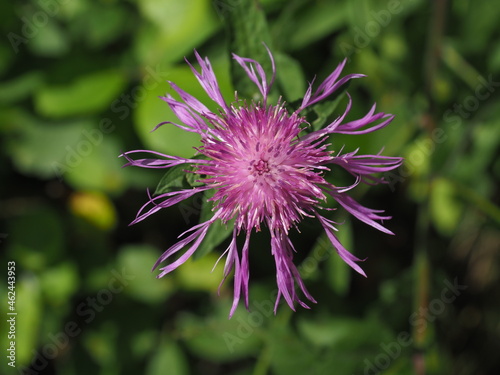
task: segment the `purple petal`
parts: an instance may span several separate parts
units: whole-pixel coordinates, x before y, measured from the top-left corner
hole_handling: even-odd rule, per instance
[[[190,235],[172,246],[163,253],[154,265],[152,270],[156,269],[159,264],[163,262],[183,248],[193,241],[193,243],[189,249],[175,261],[160,269],[162,272],[156,277],[160,278],[174,270],[187,261],[192,254],[196,251],[206,235],[211,224],[218,219],[218,211],[211,219],[198,225],[198,229]]]
[[[213,268],[212,271],[214,270],[221,259],[227,254],[226,261],[224,267],[223,274],[223,278],[220,284],[218,290],[219,295],[220,293],[220,289],[229,275],[232,270],[234,266],[235,259],[233,258],[237,257],[236,234],[237,234],[235,227],[233,231],[232,241],[228,247],[218,259]]]
[[[399,157],[390,157],[379,155],[383,151],[376,155],[356,155],[358,150],[355,151],[334,157],[326,163],[329,164],[336,164],[342,167],[353,175],[362,177],[363,182],[370,184],[385,183],[383,177],[379,178],[372,176],[372,174],[386,172],[394,169],[402,165],[403,159]]]
[[[264,45],[268,52],[271,61],[273,74],[270,82],[268,84],[265,72],[261,65],[256,61],[252,59],[248,58],[244,58],[237,55],[233,53],[233,57],[238,63],[245,71],[251,80],[255,83],[259,90],[263,98],[263,102],[266,103],[269,92],[275,79],[275,72],[276,72],[274,59],[268,47],[264,43]]]
[[[211,111],[203,104],[197,99],[183,90],[179,88],[176,84],[170,81],[169,82],[170,86],[177,92],[185,103],[196,111],[201,114],[204,113],[211,113]]]
[[[374,104],[371,109],[363,118],[353,121],[337,126],[333,132],[341,134],[363,134],[375,131],[380,129],[388,125],[393,119],[395,115],[386,114],[381,112],[374,115],[376,104]],[[380,123],[365,129],[360,129],[380,119],[386,119]]]
[[[211,99],[224,109],[227,114],[231,112],[224,99],[221,93],[219,85],[212,67],[208,58],[202,59],[196,50],[194,52],[198,62],[201,68],[201,73],[196,70],[187,59],[186,61],[191,68],[193,72],[200,84],[207,93]]]
[[[186,104],[179,102],[169,95],[160,98],[166,102],[179,120],[187,126],[181,126],[175,123],[173,124],[183,129],[191,132],[195,132],[204,135],[208,131],[210,131],[210,129],[203,119],[197,114],[192,111],[190,107]],[[155,129],[159,128],[157,126]]]
[[[148,194],[150,199],[139,210],[136,217],[129,225],[133,225],[143,220],[154,213],[162,209],[176,204],[184,200],[197,193],[210,189],[210,186],[201,186],[190,189],[170,192],[163,194],[153,198]],[[145,212],[146,207],[151,204],[154,206]],[[158,203],[156,201],[160,200],[166,198],[166,199]]]
[[[344,112],[341,116],[337,117],[333,122],[326,126],[322,129],[312,132],[301,139],[306,142],[311,142],[316,140],[328,134],[335,132],[335,130],[341,123],[350,111],[352,104],[352,99],[348,92],[347,94],[348,98],[348,103]]]
[[[330,75],[322,82],[313,95],[311,95],[312,89],[312,83],[310,84],[308,89],[305,95],[301,105],[297,111],[299,112],[308,107],[328,97],[340,87],[351,79],[365,77],[365,75],[361,74],[350,74],[342,78],[338,82],[337,80],[345,65],[348,59],[344,59]]]
[[[275,258],[276,268],[276,274],[278,289],[278,293],[275,305],[275,314],[282,295],[291,309],[295,312],[294,302],[298,302],[303,308],[310,308],[297,296],[295,284],[296,282],[303,293],[312,303],[317,303],[307,290],[293,261],[293,253],[295,250],[291,242],[286,233],[276,230],[271,232],[271,250]]]
[[[356,257],[344,248],[338,239],[334,234],[333,231],[336,230],[331,223],[331,221],[327,219],[316,213],[316,217],[318,218],[324,229],[330,241],[334,247],[341,258],[351,267],[356,271],[362,275],[366,277],[366,274],[356,262],[364,261]]]
[[[131,166],[135,166],[147,168],[166,168],[171,167],[177,165],[190,163],[193,164],[199,164],[210,163],[210,160],[196,159],[190,159],[174,156],[168,155],[161,153],[153,151],[147,150],[133,150],[121,154],[120,157],[122,156],[126,158],[128,162],[122,167]],[[172,160],[156,159],[136,159],[138,160],[131,159],[128,155],[135,153],[148,153],[160,156]]]
[[[333,192],[330,192],[336,201],[345,209],[355,217],[359,220],[365,223],[382,232],[393,235],[394,233],[375,221],[373,220],[387,220],[391,218],[390,216],[381,216],[376,214],[378,213],[385,212],[382,210],[376,210],[370,209],[361,205],[357,202],[351,197],[344,194],[337,194]]]

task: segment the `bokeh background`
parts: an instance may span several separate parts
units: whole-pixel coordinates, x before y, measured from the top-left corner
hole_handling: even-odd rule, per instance
[[[2,373],[83,375],[294,374],[468,374],[499,374],[500,321],[499,262],[500,235],[499,182],[500,105],[500,5],[499,1],[293,0],[219,0],[19,0],[0,3],[0,170],[1,326]],[[235,87],[249,98],[239,72],[231,68],[230,52],[258,58],[270,68],[261,41],[267,42],[277,59],[278,73],[275,96],[282,95],[289,104],[300,98],[310,80],[324,78],[347,56],[346,72],[364,73],[369,77],[352,82],[348,89],[353,98],[352,118],[364,115],[375,101],[379,110],[397,115],[391,126],[372,134],[331,138],[332,148],[375,153],[385,146],[384,154],[407,158],[404,166],[386,177],[390,184],[354,190],[353,195],[368,207],[384,209],[394,218],[385,224],[397,235],[390,237],[351,219],[340,210],[331,216],[341,223],[339,234],[346,247],[363,259],[367,280],[342,263],[326,242],[317,223],[306,219],[292,238],[297,247],[296,262],[318,304],[294,313],[284,304],[272,315],[275,272],[266,233],[254,234],[251,255],[251,313],[240,307],[228,321],[233,289],[230,281],[216,292],[223,273],[220,266],[209,272],[228,242],[214,237],[203,247],[203,253],[160,281],[150,267],[180,233],[198,222],[203,197],[197,197],[159,213],[135,226],[127,226],[147,198],[146,188],[154,191],[165,171],[123,168],[118,155],[123,151],[142,148],[191,157],[199,139],[172,126],[150,132],[157,123],[174,119],[167,105],[157,97],[170,91],[167,79],[206,102],[205,96],[182,58],[194,61],[194,48],[211,59],[226,99],[232,100]],[[7,261],[15,262],[16,368],[8,367],[8,305]],[[341,95],[334,116],[342,112],[347,98]]]

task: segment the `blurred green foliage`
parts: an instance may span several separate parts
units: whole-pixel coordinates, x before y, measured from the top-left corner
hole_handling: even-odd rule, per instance
[[[157,1],[25,0],[0,4],[0,159],[0,237],[2,276],[9,261],[16,261],[16,368],[3,356],[0,366],[5,374],[205,374],[417,374],[496,374],[500,369],[497,352],[499,343],[500,150],[500,52],[499,7],[486,2],[457,1],[336,0],[221,0]],[[331,139],[332,150],[361,148],[362,152],[405,156],[406,164],[387,176],[388,186],[355,190],[356,197],[369,207],[386,208],[393,219],[387,224],[396,236],[381,235],[338,213],[341,241],[365,261],[368,280],[352,272],[332,251],[315,224],[306,220],[292,239],[299,251],[295,260],[318,304],[293,314],[285,305],[272,314],[275,296],[274,268],[266,234],[254,235],[251,254],[250,312],[240,307],[231,320],[226,319],[233,298],[230,280],[217,291],[222,275],[222,263],[209,273],[224,248],[230,228],[218,227],[209,234],[197,257],[161,280],[150,269],[162,251],[175,241],[176,236],[210,213],[202,197],[194,197],[131,228],[127,226],[162,177],[162,171],[121,168],[120,152],[132,149],[149,149],[190,158],[199,144],[198,137],[167,124],[152,132],[157,123],[177,120],[160,96],[172,93],[166,81],[172,81],[214,110],[218,109],[200,87],[183,58],[195,62],[193,49],[210,58],[226,100],[231,101],[237,88],[241,98],[258,98],[258,91],[230,59],[230,52],[259,59],[269,73],[271,64],[262,43],[268,44],[277,62],[277,76],[272,101],[281,96],[292,107],[315,77],[317,84],[345,58],[349,58],[344,73],[365,73],[367,77],[348,86],[354,104],[350,118],[363,116],[375,100],[379,110],[397,115],[390,127],[363,136],[337,136]],[[338,115],[346,103],[344,94],[308,113],[315,128]],[[4,355],[10,344],[6,319],[9,306],[5,296],[1,304],[0,342]],[[468,286],[455,295],[446,282]],[[3,277],[0,295],[7,296],[9,286]]]

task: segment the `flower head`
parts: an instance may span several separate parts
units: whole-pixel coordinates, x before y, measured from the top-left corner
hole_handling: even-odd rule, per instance
[[[198,100],[171,82],[171,87],[180,95],[180,101],[169,95],[163,97],[180,121],[172,124],[201,136],[201,146],[196,148],[200,158],[187,159],[146,150],[135,150],[124,153],[129,165],[151,168],[167,168],[183,164],[189,165],[194,169],[185,172],[201,175],[196,187],[169,192],[153,197],[141,208],[132,224],[140,221],[159,210],[173,205],[195,194],[213,189],[213,215],[209,220],[196,225],[180,236],[180,240],[165,251],[155,264],[153,269],[183,249],[187,248],[177,259],[162,267],[158,277],[164,276],[185,262],[197,249],[205,237],[210,226],[219,220],[225,224],[234,219],[234,228],[230,244],[221,257],[226,255],[223,282],[234,269],[234,298],[230,317],[242,297],[248,309],[249,257],[250,237],[253,230],[258,231],[267,226],[271,237],[270,249],[275,259],[278,291],[275,311],[282,296],[293,310],[295,301],[304,307],[308,307],[297,295],[296,284],[309,301],[316,302],[307,290],[292,259],[295,249],[288,235],[291,228],[296,226],[305,217],[316,217],[340,257],[357,272],[366,276],[357,263],[361,261],[345,249],[335,235],[336,223],[319,213],[328,194],[353,216],[378,230],[391,234],[379,221],[391,218],[379,215],[384,211],[373,210],[362,206],[345,193],[360,183],[376,184],[385,182],[375,174],[394,169],[401,164],[402,158],[377,155],[358,155],[356,151],[342,154],[329,151],[325,142],[331,133],[363,134],[385,127],[394,118],[391,114],[375,113],[375,104],[362,119],[343,122],[352,105],[351,97],[343,114],[320,130],[305,133],[308,124],[301,111],[326,98],[349,80],[364,76],[359,74],[350,74],[340,78],[346,59],[314,90],[310,84],[298,109],[293,112],[288,111],[280,100],[274,104],[268,103],[269,92],[275,75],[274,61],[270,51],[273,75],[269,82],[261,65],[254,60],[232,54],[259,90],[262,97],[261,101],[248,103],[236,101],[228,105],[222,96],[216,77],[208,59],[203,59],[195,52],[201,70],[197,71],[189,62],[193,73],[209,96],[220,108],[219,113],[214,113]],[[340,188],[328,182],[324,177],[331,164],[339,165],[357,178],[352,186]],[[152,159],[131,159],[130,154],[147,153],[154,155]],[[243,231],[244,241],[240,252],[236,239]]]

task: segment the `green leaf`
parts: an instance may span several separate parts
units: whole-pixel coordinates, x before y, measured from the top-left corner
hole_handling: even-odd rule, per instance
[[[73,193],[70,198],[69,203],[71,211],[74,215],[82,218],[96,227],[102,230],[109,230],[115,227],[117,220],[117,215],[115,207],[109,196],[97,191],[82,191]]]
[[[72,296],[76,291],[79,286],[79,280],[77,267],[74,263],[67,261],[66,262],[60,263],[53,267],[45,270],[43,272],[40,279],[43,291],[47,299],[55,308],[64,310],[65,308],[69,307],[69,302]]]
[[[106,4],[98,2],[99,3],[89,3],[89,9],[80,17],[76,19],[82,19],[81,27],[81,31],[86,39],[90,47],[102,47],[118,38],[124,31],[128,31],[127,22],[131,22],[125,7],[116,6],[119,4]]]
[[[162,1],[150,0],[138,0],[138,6],[144,18],[151,22],[144,22],[140,24],[134,44],[134,50],[137,59],[147,66],[154,66],[159,63],[171,63],[179,61],[185,56],[192,53],[193,49],[201,45],[203,41],[215,33],[220,26],[211,8],[211,2],[204,0],[189,0],[185,1],[169,0]]]
[[[489,174],[488,169],[492,159],[493,161],[500,146],[500,123],[497,118],[494,120],[482,123],[475,124],[465,132],[461,132],[461,145],[454,150],[450,150],[450,153],[454,151],[455,161],[455,167],[454,176],[465,183],[476,185],[476,188],[480,187],[481,183]],[[496,111],[490,116],[498,116],[500,111]],[[471,148],[467,151],[466,147]],[[472,148],[470,144],[472,141]]]
[[[403,155],[406,162],[411,163],[412,171],[411,179],[409,181],[409,193],[412,199],[418,202],[420,202],[427,198],[429,191],[429,187],[427,181],[427,176],[430,170],[431,159],[429,152],[422,152],[421,145],[429,138],[422,136],[407,145]]]
[[[430,195],[430,212],[432,220],[437,229],[444,235],[448,236],[452,234],[456,228],[462,215],[463,206],[457,198],[456,190],[452,182],[443,178],[437,178],[432,181]]]
[[[151,270],[159,255],[157,249],[146,245],[128,245],[121,248],[117,260],[117,269],[125,269],[127,273],[134,276],[133,281],[124,289],[125,293],[129,295],[135,299],[149,304],[153,304],[163,302],[169,296],[173,289],[172,280],[168,278],[164,278],[159,281],[151,271]]]
[[[83,340],[83,344],[88,353],[91,357],[99,366],[103,375],[118,375],[118,354],[117,356],[119,342],[118,337],[119,332],[117,326],[113,321],[107,324],[104,324],[97,329],[84,331]]]
[[[80,77],[68,85],[52,86],[44,88],[37,92],[35,99],[35,105],[38,112],[43,115],[49,117],[56,118],[97,113],[105,109],[110,106],[112,101],[118,97],[120,92],[124,89],[126,82],[125,76],[122,71],[114,70],[107,70],[88,74]]]
[[[371,18],[370,10],[374,8],[371,0],[352,0],[347,2],[346,3],[346,14],[350,24],[351,28],[359,28],[364,29]]]
[[[225,10],[219,13],[225,20],[229,37],[229,50],[234,53],[242,57],[251,58],[260,63],[267,75],[269,81],[272,73],[271,62],[263,43],[266,43],[268,47],[272,48],[271,40],[265,15],[258,2],[254,0],[241,0]],[[231,73],[233,85],[238,93],[239,97],[256,100],[261,99],[261,95],[256,85],[250,80],[248,76],[239,64],[233,58],[231,64]]]
[[[182,313],[176,321],[179,332],[178,333],[181,339],[193,354],[197,356],[211,361],[226,362],[234,361],[235,359],[244,358],[255,354],[259,351],[261,343],[261,336],[266,333],[263,326],[264,320],[258,326],[250,319],[246,310],[241,309],[237,309],[232,318],[228,319],[228,314],[230,307],[230,302],[221,304],[217,312],[205,317],[200,317],[190,313]]]
[[[83,136],[80,141],[68,146],[77,153],[67,152],[66,159],[72,155],[76,155],[74,164],[66,163],[60,166],[63,178],[77,190],[89,190],[109,192],[120,192],[125,186],[127,173],[131,172],[130,168],[127,169],[121,168],[122,162],[118,157],[122,148],[120,145],[118,138],[114,138],[108,135],[103,135],[102,141],[97,144],[93,144],[88,148],[88,152],[82,153],[83,148],[81,147],[87,139]]]
[[[301,0],[292,2],[288,5],[287,9],[295,6],[296,9],[292,9],[291,15],[284,11],[273,30],[273,34],[277,34],[280,45],[286,45],[287,49],[296,50],[309,46],[313,43],[331,33],[338,30],[346,24],[347,15],[346,10],[347,2],[317,1],[312,7],[310,1]]]
[[[83,130],[93,127],[90,122],[81,120],[54,124],[47,122],[43,122],[20,110],[14,109],[3,114],[2,121],[5,127],[5,136],[3,144],[17,169],[24,174],[47,178],[60,175],[60,167],[72,165],[78,161],[77,156],[78,152],[74,148],[83,138]]]
[[[500,225],[500,207],[493,202],[487,198],[481,195],[474,189],[472,189],[460,184],[455,184],[455,188],[460,195],[467,201],[472,204],[477,208],[487,215],[499,225]]]
[[[200,259],[194,259],[194,256],[187,261],[175,271],[175,278],[176,284],[184,290],[197,291],[205,291],[213,294],[217,289],[222,279],[224,261],[219,262],[214,269],[218,259],[218,255],[212,253],[206,255]],[[198,250],[194,253],[197,254]]]
[[[25,99],[43,83],[43,73],[36,71],[30,71],[11,80],[7,82],[3,82],[0,88],[0,103],[5,104],[11,104],[18,101]]]
[[[315,374],[319,375],[315,370],[316,355],[315,351],[302,340],[287,326],[284,331],[273,331],[269,336],[269,344],[271,363],[272,373],[277,375],[298,374]]]
[[[175,341],[166,338],[156,349],[147,366],[146,375],[163,375],[167,371],[169,375],[189,375],[189,368],[186,356],[180,346],[175,343]]]
[[[282,53],[275,53],[274,56],[276,62],[276,66],[278,82],[285,97],[288,102],[292,102],[303,97],[306,89],[305,84],[306,81],[300,64],[294,58]]]
[[[186,165],[180,164],[169,168],[160,181],[155,191],[154,195],[158,195],[167,193],[176,190],[184,189],[188,187],[188,184],[186,178]]]
[[[491,41],[494,34],[497,29],[498,15],[496,12],[491,12],[491,8],[487,7],[487,3],[478,2],[478,3],[465,2],[461,6],[454,8],[457,15],[459,17],[464,21],[459,31],[461,35],[456,37],[456,41],[461,47],[458,49],[469,53],[480,53],[490,46],[487,44]]]
[[[45,57],[60,57],[66,54],[70,51],[70,40],[66,31],[56,22],[51,18],[48,17],[46,13],[42,13],[49,18],[47,24],[42,27],[36,27],[36,33],[26,46],[33,52],[33,54]],[[28,17],[35,19],[37,13],[32,14]]]
[[[12,49],[15,44],[10,43],[12,44],[8,45],[7,43],[0,44],[0,75],[3,75],[8,69],[12,64],[15,59],[14,56],[16,56],[12,53]],[[6,35],[10,42],[11,34]],[[22,43],[21,46],[23,45]]]
[[[147,355],[154,351],[158,346],[158,340],[161,333],[156,327],[151,326],[149,329],[142,329],[138,331],[130,342],[130,348],[132,353],[135,358],[143,358]],[[154,366],[151,362],[156,361],[152,358],[148,366]]]
[[[300,336],[288,332],[287,337],[277,334],[272,334],[273,342],[273,367],[277,375],[291,373],[294,368],[306,369],[308,374],[324,374],[335,367],[335,374],[348,375],[361,372],[366,363],[363,359],[373,361],[381,352],[381,343],[397,345],[400,351],[405,349],[395,341],[391,332],[378,321],[370,319],[360,320],[348,318],[333,318],[329,317],[321,319],[298,319],[298,329]],[[407,333],[407,341],[412,339]]]
[[[24,274],[19,280],[16,285],[16,309],[22,313],[22,319],[17,319],[16,336],[19,338],[16,352],[18,363],[27,365],[33,358],[33,352],[39,343],[38,341],[43,315],[43,303],[41,287],[38,279],[28,274]],[[6,334],[1,337],[7,337]]]
[[[371,319],[357,319],[341,317],[331,318],[327,318],[310,320],[302,319],[298,320],[298,329],[302,336],[309,342],[317,346],[326,346],[332,348],[344,347],[346,349],[354,349],[365,346],[372,346],[375,350],[380,341],[392,339],[392,333],[378,321]]]
[[[204,184],[200,182],[195,182],[201,178],[199,174],[188,172],[194,170],[194,167],[188,164],[180,164],[169,168],[162,178],[158,184],[156,189],[153,195],[158,195],[167,193],[175,190],[186,189],[193,187],[200,186]],[[191,158],[198,159],[202,159],[204,155],[198,155]]]

